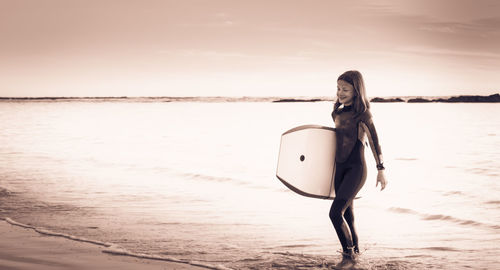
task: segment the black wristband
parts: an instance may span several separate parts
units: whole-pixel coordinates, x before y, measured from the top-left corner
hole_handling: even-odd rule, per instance
[[[383,163],[379,164],[377,166],[378,171],[379,170],[385,170],[385,168],[383,164]]]

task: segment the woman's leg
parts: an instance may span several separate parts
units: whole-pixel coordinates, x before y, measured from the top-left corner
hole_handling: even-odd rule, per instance
[[[348,201],[343,199],[336,197],[333,202],[329,214],[331,220],[335,229],[343,250],[344,252],[348,252],[348,249],[353,247],[353,241],[350,230],[344,218],[344,213],[347,207]]]
[[[336,197],[332,204],[329,215],[334,226],[344,251],[345,252],[357,245],[358,239],[354,226],[354,217],[351,205],[354,198],[363,185],[366,179],[366,167],[363,163],[358,165],[352,166],[346,170],[339,171],[335,176]]]
[[[358,238],[356,230],[354,224],[353,201],[348,208],[347,206],[346,212],[345,210],[344,215],[344,219],[345,219],[350,230],[353,245],[355,254],[356,253],[359,253]]]

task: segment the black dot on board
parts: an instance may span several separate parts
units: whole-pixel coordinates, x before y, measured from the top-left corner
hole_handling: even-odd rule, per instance
[[[305,160],[305,156],[303,155],[300,156],[300,161],[304,161]]]

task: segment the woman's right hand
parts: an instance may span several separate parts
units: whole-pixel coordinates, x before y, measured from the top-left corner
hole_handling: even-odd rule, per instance
[[[378,170],[377,180],[376,185],[377,188],[379,183],[380,183],[381,187],[381,191],[384,190],[387,184],[387,179],[386,181],[384,170]]]

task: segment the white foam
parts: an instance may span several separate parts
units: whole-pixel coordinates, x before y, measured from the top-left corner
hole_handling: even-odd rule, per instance
[[[112,244],[99,241],[95,240],[87,239],[82,237],[78,237],[76,236],[63,233],[54,232],[43,228],[39,228],[29,225],[21,223],[20,223],[9,218],[5,218],[5,221],[13,225],[18,226],[25,228],[32,229],[37,232],[45,235],[52,236],[61,237],[76,241],[89,243],[107,247],[111,246]]]
[[[7,217],[8,218],[0,218],[0,220],[4,220],[9,224],[33,230],[41,234],[51,236],[57,237],[61,237],[76,241],[89,243],[106,247],[101,252],[110,254],[117,255],[133,257],[144,259],[158,260],[165,261],[188,264],[190,265],[202,267],[210,269],[223,270],[234,270],[221,265],[213,265],[200,262],[196,261],[191,261],[179,259],[173,257],[163,256],[141,253],[135,253],[128,250],[118,245],[99,241],[62,233],[55,232],[42,228],[35,227],[30,225],[21,223],[13,220]]]
[[[233,270],[233,269],[226,267],[222,265],[213,265],[196,261],[183,260],[171,257],[165,256],[154,255],[142,253],[137,253],[131,252],[117,245],[113,245],[102,250],[103,252],[115,255],[120,255],[134,257],[144,259],[158,260],[165,261],[181,263],[190,264],[188,265],[198,266],[210,269],[223,270]]]

